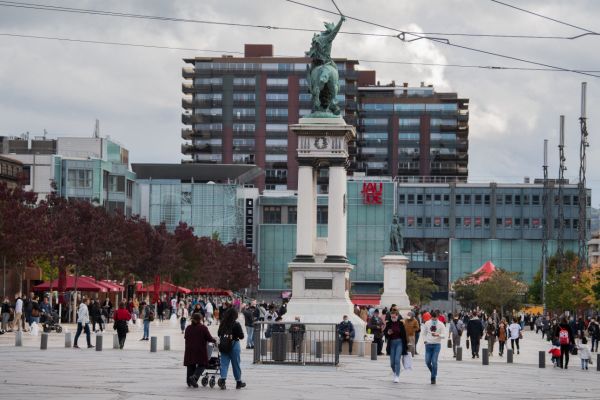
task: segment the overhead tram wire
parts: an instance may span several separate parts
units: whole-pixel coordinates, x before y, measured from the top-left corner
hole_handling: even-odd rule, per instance
[[[201,52],[221,54],[229,54],[242,55],[245,53],[240,51],[204,49],[156,45],[149,44],[107,41],[91,40],[49,36],[8,33],[0,32],[0,36],[9,37],[62,41],[87,44],[107,45],[129,47],[136,47],[154,49]],[[493,70],[539,71],[540,72],[565,72],[565,71],[549,68],[514,67],[506,66],[478,65],[453,64],[413,62],[394,60],[379,60],[357,59],[357,61],[366,63],[389,64],[406,65],[427,66],[457,68],[463,68]],[[600,70],[582,70],[586,72],[600,73]],[[274,55],[277,57],[293,57],[289,55]]]
[[[128,13],[91,9],[86,9],[51,5],[35,3],[29,3],[9,1],[0,1],[0,7],[9,7],[34,10],[72,13],[125,18],[146,19],[158,21],[191,23],[241,27],[252,28],[306,32],[317,32],[317,29],[268,25],[237,23],[232,22],[201,20],[161,16]],[[437,35],[444,36],[473,37],[511,39],[538,39],[561,40],[575,40],[583,35],[569,36],[518,35],[514,34],[489,34],[467,33],[425,32],[420,32],[406,31],[407,34]],[[340,31],[339,34],[381,37],[397,38],[398,35],[377,33],[344,31]]]
[[[539,62],[489,51],[452,43],[448,39],[426,36],[422,34],[410,33],[399,29],[374,22],[346,15],[344,15],[345,18],[382,28],[398,32],[397,38],[403,41],[412,41],[421,39],[425,39],[445,45],[470,51],[494,56],[530,64],[574,73],[593,77],[600,78],[600,75],[597,75],[577,70],[561,67]],[[294,0],[283,0],[285,1],[331,14],[337,15],[337,12],[332,11]],[[415,37],[415,39],[409,40],[405,40],[405,35],[410,35]]]
[[[489,0],[495,3],[529,14],[567,26],[586,32],[588,32],[584,35],[580,35],[577,37],[581,37],[587,35],[600,35],[600,33],[579,26],[560,20],[550,17],[528,10],[515,6],[514,5],[497,0]]]

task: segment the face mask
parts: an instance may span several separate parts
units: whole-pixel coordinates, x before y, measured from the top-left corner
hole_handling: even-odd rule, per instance
[[[399,319],[396,317],[391,317],[391,319],[394,323],[395,322]]]

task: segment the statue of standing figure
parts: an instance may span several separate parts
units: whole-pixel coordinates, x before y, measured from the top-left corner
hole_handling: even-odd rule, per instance
[[[404,245],[402,236],[401,227],[398,221],[398,216],[394,214],[392,223],[390,227],[390,249],[389,249],[391,253],[398,253],[402,254]]]
[[[339,76],[337,67],[331,56],[332,43],[346,18],[342,16],[336,26],[332,23],[325,23],[325,30],[313,36],[310,50],[306,53],[312,60],[308,73],[307,78],[311,95],[312,106],[312,113],[307,117],[337,117],[340,113],[340,109],[337,103],[336,97],[339,90]]]

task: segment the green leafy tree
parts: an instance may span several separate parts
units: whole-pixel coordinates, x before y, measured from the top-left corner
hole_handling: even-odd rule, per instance
[[[420,306],[429,302],[432,298],[432,294],[438,290],[438,287],[431,278],[422,277],[411,271],[407,271],[407,291],[411,304]]]
[[[470,275],[459,279],[454,282],[452,286],[455,293],[455,300],[460,304],[462,308],[469,310],[476,308],[478,304],[477,297],[477,286],[476,279],[479,275]]]
[[[476,292],[476,298],[479,306],[488,312],[495,310],[499,310],[501,315],[504,315],[504,310],[520,309],[527,292],[527,285],[520,281],[518,273],[498,269],[487,279],[477,285]]]

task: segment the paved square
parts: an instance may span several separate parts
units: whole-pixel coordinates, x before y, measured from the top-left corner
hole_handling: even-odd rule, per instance
[[[399,384],[393,384],[387,356],[372,362],[370,358],[342,356],[338,367],[306,367],[271,365],[253,365],[251,350],[243,350],[242,360],[243,378],[249,385],[244,390],[235,390],[230,372],[228,390],[204,388],[190,389],[185,384],[185,369],[182,365],[183,355],[183,337],[178,329],[166,323],[152,325],[151,336],[158,336],[158,353],[149,353],[149,342],[140,342],[141,330],[135,329],[129,334],[124,350],[112,350],[112,330],[105,336],[104,350],[64,348],[64,334],[51,334],[48,350],[39,350],[40,338],[24,334],[23,347],[14,347],[14,332],[0,336],[0,399],[153,399],[170,399],[182,397],[193,397],[209,399],[279,400],[302,399],[381,399],[392,398],[415,399],[439,398],[462,399],[600,399],[600,375],[595,364],[587,371],[581,371],[579,357],[572,356],[568,371],[553,368],[548,357],[546,369],[537,368],[538,350],[547,350],[547,343],[533,333],[526,330],[521,353],[514,356],[514,364],[510,365],[496,354],[490,360],[490,366],[481,366],[481,360],[471,360],[469,352],[464,348],[464,362],[453,361],[450,349],[442,348],[437,385],[429,385],[429,373],[420,354],[414,361],[414,372],[402,372]],[[162,339],[164,335],[171,335],[171,351],[162,351]],[[85,336],[81,336],[79,345],[85,344]],[[72,332],[74,326],[67,326]]]

